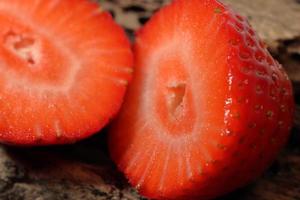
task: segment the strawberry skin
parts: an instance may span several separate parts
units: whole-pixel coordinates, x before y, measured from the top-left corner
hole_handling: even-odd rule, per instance
[[[0,1],[0,22],[1,26],[0,35],[1,42],[0,47],[0,120],[0,142],[16,145],[45,145],[71,143],[87,137],[101,129],[119,110],[128,82],[131,78],[133,60],[129,42],[123,30],[116,24],[108,13],[102,11],[98,4],[85,0],[25,0]]]
[[[177,0],[163,8],[138,32],[134,48],[135,58],[135,75],[126,95],[124,104],[118,117],[114,122],[110,130],[109,143],[111,157],[133,185],[145,196],[154,199],[199,199],[204,200],[218,197],[246,184],[258,177],[271,163],[287,140],[291,126],[294,106],[291,84],[282,67],[271,56],[245,19],[235,13],[229,8],[215,0]]]

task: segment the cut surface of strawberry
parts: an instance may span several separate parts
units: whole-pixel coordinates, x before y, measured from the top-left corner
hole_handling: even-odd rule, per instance
[[[109,145],[112,158],[130,181],[144,196],[155,199],[211,199],[229,192],[248,183],[256,178],[269,166],[287,140],[292,121],[293,109],[293,98],[291,84],[282,67],[272,57],[246,20],[216,0],[175,0],[155,14],[145,26],[138,32],[134,48],[135,58],[135,73],[120,114],[111,127],[109,138]]]
[[[132,73],[132,54],[129,42],[123,30],[116,24],[108,13],[102,11],[98,4],[85,0],[30,0],[26,1],[20,0],[0,1],[0,74],[0,142],[18,145],[42,145],[71,143],[87,137],[101,129],[119,110],[127,85]]]

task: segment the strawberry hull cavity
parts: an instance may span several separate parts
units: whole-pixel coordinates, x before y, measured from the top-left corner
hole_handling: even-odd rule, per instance
[[[1,120],[0,129],[0,140],[4,143],[16,145],[43,145],[71,143],[87,137],[100,130],[117,112],[123,100],[123,96],[132,73],[132,55],[129,42],[121,28],[114,23],[110,15],[102,11],[98,4],[85,0],[68,0],[60,1],[54,0],[44,1],[40,0],[34,1],[11,0],[0,2],[0,22],[1,26],[0,35],[1,42],[0,47],[0,116]]]
[[[217,1],[213,0],[177,0],[163,8],[138,32],[134,47],[135,61],[135,74],[126,94],[124,106],[110,129],[109,145],[112,158],[131,183],[145,196],[154,199],[211,199],[227,193],[245,185],[259,176],[276,157],[288,138],[291,126],[294,106],[291,84],[285,72],[278,62],[273,59],[262,42],[245,19]]]

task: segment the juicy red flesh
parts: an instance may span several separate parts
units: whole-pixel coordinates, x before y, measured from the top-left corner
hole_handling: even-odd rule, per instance
[[[246,20],[216,0],[175,0],[152,17],[148,23],[138,32],[134,48],[135,58],[135,74],[125,98],[125,102],[118,117],[113,124],[110,132],[109,143],[111,156],[121,170],[142,195],[155,199],[211,199],[229,192],[248,183],[256,178],[269,166],[287,140],[292,121],[293,109],[293,100],[291,84],[282,67],[272,57]]]
[[[98,4],[85,0],[44,0],[11,0],[0,2],[0,22],[1,26],[0,35],[0,120],[0,142],[17,145],[42,145],[71,143],[87,137],[100,130],[119,110],[127,85],[132,73],[132,55],[129,42],[121,28],[115,24],[111,16],[107,13],[102,11]]]

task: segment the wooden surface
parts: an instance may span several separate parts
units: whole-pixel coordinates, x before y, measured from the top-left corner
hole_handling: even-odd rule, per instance
[[[109,159],[105,142],[106,136],[105,130],[95,136],[78,144],[59,147],[49,147],[26,149],[22,149],[0,146],[0,200],[92,200],[100,200],[104,199],[111,200],[135,200],[142,199],[126,182],[123,176],[118,172],[113,164]],[[297,109],[295,123],[289,143],[270,169],[260,179],[248,186],[218,200],[300,200],[300,72],[300,1],[296,0],[224,0],[237,10],[248,17],[253,25],[258,31],[260,36],[269,44],[272,54],[284,65],[293,82]],[[111,11],[119,22],[126,28],[127,32],[132,33],[137,28],[163,3],[168,1],[118,0],[103,2],[105,8]]]

